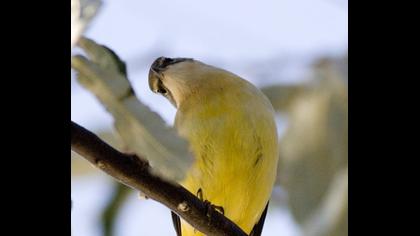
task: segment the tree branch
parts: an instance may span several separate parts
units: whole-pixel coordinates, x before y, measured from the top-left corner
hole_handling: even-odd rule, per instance
[[[169,182],[158,176],[152,174],[152,170],[147,162],[135,155],[124,154],[118,151],[104,142],[93,133],[71,121],[71,148],[94,165],[126,185],[144,193],[147,197],[157,201],[165,205],[198,230],[207,235],[212,236],[246,236],[247,234],[231,221],[218,212],[214,211],[207,212],[207,206],[193,194],[178,184]]]

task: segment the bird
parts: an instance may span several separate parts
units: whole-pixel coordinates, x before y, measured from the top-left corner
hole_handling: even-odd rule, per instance
[[[275,119],[275,112],[268,98],[256,87],[248,81],[229,71],[207,64],[195,59],[181,57],[177,58],[159,57],[152,64],[149,70],[148,80],[150,90],[165,97],[177,109],[175,117],[174,125],[179,135],[189,141],[190,148],[194,156],[194,162],[183,180],[178,183],[223,214],[237,225],[248,235],[257,236],[261,235],[268,208],[270,196],[275,183],[279,156],[278,137]],[[173,222],[177,236],[199,236],[204,235],[186,222],[173,212],[171,212]]]

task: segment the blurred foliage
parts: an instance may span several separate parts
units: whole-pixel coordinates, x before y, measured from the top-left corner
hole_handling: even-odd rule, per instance
[[[269,99],[271,102],[275,110],[281,112],[288,112],[293,104],[293,101],[304,93],[306,89],[307,89],[305,85],[272,85],[274,86],[270,86],[262,88],[261,89]]]
[[[161,176],[169,180],[177,181],[182,179],[192,163],[193,159],[187,140],[180,137],[175,129],[167,125],[160,115],[153,111],[146,105],[141,102],[136,95],[127,77],[125,63],[110,49],[104,46],[98,44],[92,40],[82,37],[78,44],[84,51],[88,55],[89,59],[81,55],[72,56],[72,68],[78,72],[77,79],[80,84],[96,96],[96,97],[113,117],[116,130],[129,151],[147,160],[156,172]]]
[[[96,14],[102,3],[102,0],[71,0],[71,49],[75,46],[82,34],[90,22]]]
[[[121,208],[126,201],[130,193],[134,192],[129,188],[119,183],[115,182],[114,188],[112,193],[107,204],[103,211],[102,216],[102,221],[103,235],[106,236],[110,236],[114,235],[114,232],[116,219]]]
[[[263,89],[272,102],[276,110],[287,115],[288,125],[285,135],[280,139],[280,158],[278,170],[278,182],[287,190],[289,206],[296,221],[303,226],[304,235],[332,235],[340,236],[347,235],[347,187],[341,189],[334,183],[340,171],[347,168],[348,158],[348,108],[347,77],[347,57],[338,59],[322,58],[316,61],[313,66],[314,78],[305,84],[289,86],[273,86]],[[320,220],[324,219],[331,219],[330,211],[325,210],[337,201],[345,203],[336,205],[342,209],[335,209],[333,220]],[[315,222],[308,222],[311,220],[324,223],[318,225],[323,229],[306,229],[305,226],[317,227]],[[314,212],[322,212],[326,215],[320,214],[312,218]],[[338,188],[340,193],[335,193]],[[347,172],[343,175],[347,176]]]

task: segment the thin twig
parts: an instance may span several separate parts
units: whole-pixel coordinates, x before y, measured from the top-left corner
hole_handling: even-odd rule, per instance
[[[246,236],[247,234],[231,221],[217,211],[208,211],[206,205],[193,194],[178,184],[173,183],[153,174],[151,168],[147,162],[135,155],[124,154],[118,151],[104,142],[93,133],[71,121],[71,149],[76,152],[100,169],[118,180],[124,184],[141,192],[149,198],[153,199],[165,205],[198,230],[207,235],[212,236]]]

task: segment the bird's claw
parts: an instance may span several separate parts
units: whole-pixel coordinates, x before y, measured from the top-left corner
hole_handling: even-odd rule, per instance
[[[205,204],[206,208],[206,213],[207,217],[211,217],[212,212],[215,210],[224,215],[224,208],[221,206],[213,205],[210,201],[206,200],[204,200],[203,196],[203,192],[201,188],[199,188],[197,192],[197,197]]]

